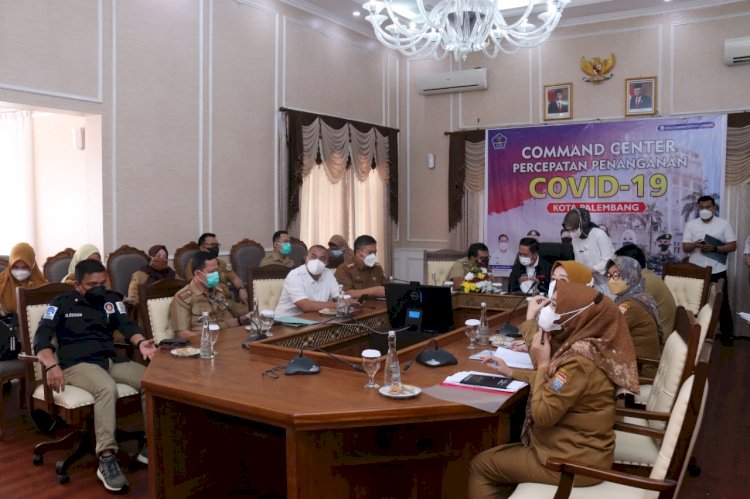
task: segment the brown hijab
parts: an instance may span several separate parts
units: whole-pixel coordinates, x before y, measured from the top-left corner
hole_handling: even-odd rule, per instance
[[[36,264],[35,253],[34,249],[27,243],[23,242],[15,245],[12,249],[9,258],[9,263],[7,268],[0,272],[0,301],[7,312],[16,312],[17,308],[16,297],[16,290],[18,287],[27,288],[34,288],[46,284],[47,282]],[[31,275],[23,281],[18,281],[11,273],[14,264],[19,261],[23,261],[31,270]]]
[[[350,263],[354,261],[354,253],[352,249],[348,246],[348,242],[343,236],[339,235],[333,235],[329,241],[329,246],[331,243],[333,244],[343,251],[343,255],[344,263]]]
[[[150,263],[139,269],[148,276],[147,283],[152,283],[167,279],[175,279],[175,271],[168,266],[168,251],[165,245],[154,245],[148,250],[148,254],[151,259]],[[157,254],[162,249],[167,255],[166,259],[155,258]]]

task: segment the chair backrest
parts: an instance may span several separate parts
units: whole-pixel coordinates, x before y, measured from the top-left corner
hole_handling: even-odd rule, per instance
[[[423,284],[440,285],[446,280],[451,267],[458,260],[466,256],[466,252],[449,249],[443,249],[435,251],[429,251],[425,250],[423,254],[423,265],[424,269],[423,278]],[[433,272],[435,276],[433,280]]]
[[[111,288],[124,296],[128,296],[128,288],[133,273],[148,264],[150,260],[149,256],[142,250],[126,245],[124,245],[110,253],[107,259],[107,271],[109,276]]]
[[[701,307],[707,302],[711,277],[711,267],[702,267],[689,263],[680,263],[665,264],[663,268],[663,280],[673,294],[676,305],[681,305],[694,314],[697,314]]]
[[[539,242],[539,254],[542,259],[546,261],[552,266],[555,262],[560,261],[574,260],[575,256],[572,244],[566,244],[559,242]]]
[[[305,243],[297,238],[291,237],[290,241],[292,248],[292,250],[289,256],[294,262],[294,266],[296,267],[304,263],[304,257],[306,256],[308,249]]]
[[[74,286],[70,284],[58,283],[51,283],[39,287],[26,289],[21,287],[17,287],[17,309],[19,333],[23,352],[32,355],[34,338],[41,320],[53,299],[59,295],[73,290]],[[41,369],[37,363],[27,363],[27,379],[41,380]],[[33,387],[26,386],[26,393],[29,398],[33,392]]]
[[[708,374],[709,362],[712,346],[712,341],[707,339],[707,344],[702,347],[701,356],[695,370],[695,374],[689,377],[683,384],[678,395],[655,462],[649,478],[674,480],[678,482],[683,475],[688,463],[692,446],[699,432],[708,392]]]
[[[48,282],[53,283],[59,283],[68,273],[68,268],[74,254],[75,254],[75,250],[71,248],[67,248],[48,258],[47,259],[43,266],[43,273]]]
[[[186,275],[186,269],[191,259],[199,250],[199,245],[195,242],[190,242],[174,251],[174,266],[177,276],[184,279],[192,279],[192,276]]]
[[[233,245],[230,252],[230,261],[234,272],[239,276],[247,276],[246,272],[248,268],[257,268],[265,255],[265,250],[261,244],[246,238]]]
[[[661,356],[659,364],[646,405],[647,410],[655,412],[669,413],[673,406],[680,387],[693,371],[700,335],[700,327],[686,310],[681,306],[677,308],[675,334],[669,335]],[[663,429],[665,425],[664,421],[648,420],[649,426],[659,429]]]
[[[287,275],[292,269],[284,266],[276,265],[269,265],[265,267],[254,269],[248,269],[248,291],[250,304],[257,297],[259,304],[259,310],[269,309],[274,310],[278,304],[283,288],[284,281]]]
[[[138,317],[145,336],[154,339],[156,344],[165,339],[174,337],[174,332],[171,325],[170,316],[170,305],[175,294],[190,282],[178,279],[164,279],[151,284],[139,284]]]

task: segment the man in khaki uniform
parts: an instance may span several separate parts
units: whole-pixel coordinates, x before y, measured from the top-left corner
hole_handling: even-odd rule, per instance
[[[364,295],[373,296],[385,296],[384,285],[387,281],[381,266],[377,262],[377,244],[375,239],[368,235],[361,235],[354,241],[354,261],[350,263],[344,263],[339,266],[335,273],[336,280],[352,298],[359,298]]]
[[[199,252],[192,258],[193,278],[189,284],[176,293],[170,306],[170,318],[172,327],[177,337],[189,337],[201,332],[203,312],[208,312],[210,321],[217,324],[222,328],[234,327],[249,324],[251,314],[239,315],[236,319],[230,311],[222,291],[218,288],[219,280],[219,261],[209,253]]]
[[[215,234],[211,233],[203,233],[198,240],[199,247],[201,252],[205,252],[217,259],[220,282],[218,286],[221,291],[232,308],[242,313],[247,313],[249,309],[249,295],[244,283],[237,275],[234,271],[230,270],[225,262],[218,258],[219,252],[221,246]],[[233,301],[233,294],[229,286],[230,282],[238,291],[240,302]],[[192,276],[194,271],[192,261],[186,266],[186,272],[187,276]]]
[[[473,243],[469,248],[467,252],[467,256],[454,262],[447,275],[447,279],[453,281],[453,289],[459,289],[464,280],[464,277],[474,263],[482,267],[488,268],[489,256],[489,249],[484,243]]]
[[[260,262],[259,267],[262,267],[270,265],[279,265],[294,269],[294,262],[288,255],[292,252],[291,239],[288,232],[281,230],[275,232],[272,239],[273,245],[273,251],[265,256]]]

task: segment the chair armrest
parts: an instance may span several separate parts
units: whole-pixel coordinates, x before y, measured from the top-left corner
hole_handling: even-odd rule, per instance
[[[658,367],[660,361],[658,360],[647,358],[637,358],[636,360],[638,364],[643,366],[647,365],[651,366]]]
[[[664,431],[645,426],[622,422],[616,422],[614,428],[616,430],[634,434],[640,435],[657,439],[662,439],[665,433]]]
[[[644,410],[645,408],[645,404],[643,404],[635,402],[635,400],[634,395],[630,394],[626,394],[624,397],[624,408],[639,409]]]
[[[639,384],[642,385],[649,384],[649,385],[653,384],[654,378],[642,376],[640,376],[639,379]]]
[[[40,362],[38,356],[34,355],[27,354],[21,351],[18,355],[18,359],[23,361],[32,362]]]
[[[546,465],[548,469],[561,473],[561,486],[555,496],[555,499],[564,499],[568,497],[570,493],[570,487],[565,491],[560,489],[564,486],[563,481],[569,480],[570,486],[572,486],[573,476],[577,474],[601,480],[643,489],[657,491],[664,491],[676,488],[677,482],[673,480],[658,480],[591,465],[573,461],[565,461],[559,458],[552,457],[548,460]]]
[[[662,421],[668,421],[670,417],[670,413],[656,412],[650,411],[637,409],[633,408],[617,407],[616,410],[616,414],[620,416],[629,416],[641,418],[646,419]]]

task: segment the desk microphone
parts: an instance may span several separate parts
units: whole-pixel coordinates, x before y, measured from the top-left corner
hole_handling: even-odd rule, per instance
[[[299,375],[304,374],[308,375],[317,374],[320,372],[320,366],[312,359],[303,356],[303,352],[307,344],[303,344],[301,348],[298,356],[293,357],[286,367],[285,370],[285,375]]]
[[[422,349],[418,355],[413,358],[403,367],[403,371],[408,370],[414,362],[415,360],[429,367],[439,367],[447,365],[453,365],[457,364],[457,360],[455,356],[449,352],[438,348],[438,345],[436,339],[432,338],[428,344]],[[427,349],[434,343],[434,348],[432,351]]]
[[[359,372],[365,372],[362,366],[349,362],[319,347],[313,347],[312,349],[319,352],[323,353],[344,364]]]
[[[389,282],[397,282],[409,284],[420,285],[420,281],[409,281],[397,278],[396,279],[393,275],[389,276]]]
[[[520,330],[515,326],[510,323],[513,314],[520,305],[522,303],[526,301],[525,299],[520,299],[517,303],[512,310],[506,322],[502,327],[500,331],[500,334],[511,337],[520,337]]]

